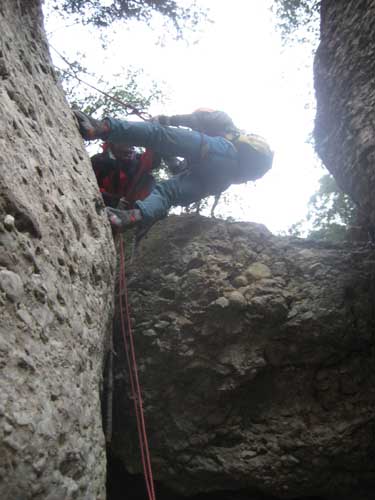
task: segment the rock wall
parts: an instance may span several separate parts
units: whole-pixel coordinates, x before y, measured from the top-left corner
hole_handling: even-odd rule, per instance
[[[375,324],[375,258],[372,249],[358,246],[326,244],[272,236],[264,227],[249,223],[231,223],[194,216],[170,217],[151,230],[129,272],[129,288],[136,346],[155,478],[184,495],[241,490],[250,498],[263,498],[262,494],[280,498],[319,498],[341,500],[371,500],[375,490],[374,457],[375,403],[374,346]],[[113,451],[132,473],[141,471],[133,410],[124,396],[128,388],[121,334],[116,333],[115,397]]]
[[[317,102],[317,113],[315,131],[315,136],[318,152],[326,166],[336,179],[340,187],[354,199],[362,209],[362,219],[368,217],[371,224],[375,225],[375,59],[375,0],[355,0],[343,2],[334,2],[323,0],[321,4],[321,41],[316,55],[314,71]]]
[[[95,203],[101,203],[93,174],[70,111],[56,82],[42,28],[41,2],[37,0],[2,0],[0,4],[0,344],[0,498],[6,500],[46,499],[51,500],[84,499],[105,499],[105,453],[100,413],[99,391],[105,337],[112,311],[114,251],[110,229],[100,209],[95,210]]]

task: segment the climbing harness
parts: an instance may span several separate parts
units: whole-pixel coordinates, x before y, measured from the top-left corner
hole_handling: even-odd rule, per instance
[[[91,163],[101,192],[106,205],[123,210],[133,208],[136,200],[142,200],[148,196],[155,184],[155,180],[151,170],[158,168],[153,151],[147,150],[143,153],[134,155],[134,159],[118,160],[109,158],[106,152],[100,153],[91,157]],[[121,206],[118,204],[121,200]]]
[[[148,442],[145,423],[141,390],[138,375],[138,371],[135,353],[134,342],[131,325],[126,278],[125,265],[125,254],[122,236],[119,237],[120,260],[119,293],[119,302],[121,329],[128,366],[130,383],[136,418],[140,449],[142,463],[148,496],[148,500],[156,500],[153,480],[153,476]]]

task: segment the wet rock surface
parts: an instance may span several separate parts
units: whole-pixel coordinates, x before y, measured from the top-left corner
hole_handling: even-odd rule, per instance
[[[41,2],[34,0],[22,1],[2,0],[0,7],[1,42],[0,49],[0,367],[0,499],[7,500],[46,499],[51,500],[84,499],[105,499],[105,452],[99,401],[104,342],[112,313],[114,254],[111,234],[104,216],[95,210],[95,203],[100,201],[94,177],[70,111],[52,69],[42,28]]]
[[[374,319],[375,255],[368,247],[327,244],[273,236],[264,226],[248,223],[231,223],[194,216],[172,217],[154,226],[129,271],[129,289],[149,437],[156,479],[176,492],[186,495],[239,490],[281,498],[317,497],[339,500],[372,498],[375,488],[372,458],[374,451]],[[115,349],[115,395],[113,451],[131,473],[141,472],[134,414],[125,395],[128,390],[125,360],[120,335],[117,331]]]

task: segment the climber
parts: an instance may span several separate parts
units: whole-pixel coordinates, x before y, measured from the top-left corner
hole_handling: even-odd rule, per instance
[[[217,111],[198,110],[190,115],[178,115],[170,117],[160,116],[149,122],[138,122],[124,121],[108,118],[97,120],[78,111],[74,111],[82,137],[86,140],[104,139],[116,144],[121,143],[131,146],[142,146],[168,157],[184,157],[189,165],[187,170],[167,180],[157,183],[151,193],[143,200],[136,200],[135,209],[127,210],[119,210],[108,207],[107,212],[110,223],[115,230],[121,232],[128,227],[141,222],[145,224],[165,217],[171,206],[180,205],[184,206],[225,190],[232,184],[239,184],[262,177],[272,166],[273,154],[266,142],[259,136],[241,133],[225,113]],[[191,129],[178,128],[180,125]]]
[[[160,167],[160,156],[147,149],[144,153],[137,153],[134,148],[121,143],[113,143],[106,141],[102,146],[104,151],[91,157],[91,162],[105,205],[114,208],[121,206],[124,208],[132,208],[135,201],[143,199],[149,195],[155,184],[154,178],[151,171]]]

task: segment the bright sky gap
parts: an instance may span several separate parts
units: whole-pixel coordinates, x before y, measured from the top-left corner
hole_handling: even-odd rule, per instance
[[[164,47],[157,43],[163,28],[158,18],[149,26],[134,22],[123,24],[117,23],[110,31],[110,42],[106,51],[102,49],[100,39],[94,29],[75,25],[67,26],[67,22],[56,14],[47,16],[47,30],[51,44],[71,60],[78,59],[77,52],[85,54],[84,65],[99,75],[106,75],[106,79],[130,66],[143,68],[146,77],[164,83],[169,101],[149,111],[153,114],[189,113],[200,106],[223,110],[230,115],[238,127],[266,136],[275,152],[274,167],[262,180],[242,186],[232,186],[216,210],[216,215],[265,224],[275,234],[285,230],[306,215],[308,199],[318,188],[318,179],[323,173],[309,140],[313,127],[315,108],[312,65],[314,48],[308,43],[284,48],[275,26],[275,20],[270,10],[271,0],[236,0],[228,10],[227,3],[213,0],[200,0],[200,5],[209,7],[212,23],[205,24],[198,35],[191,34],[190,43],[173,41],[168,35]],[[57,56],[52,54],[56,64],[60,63]]]

